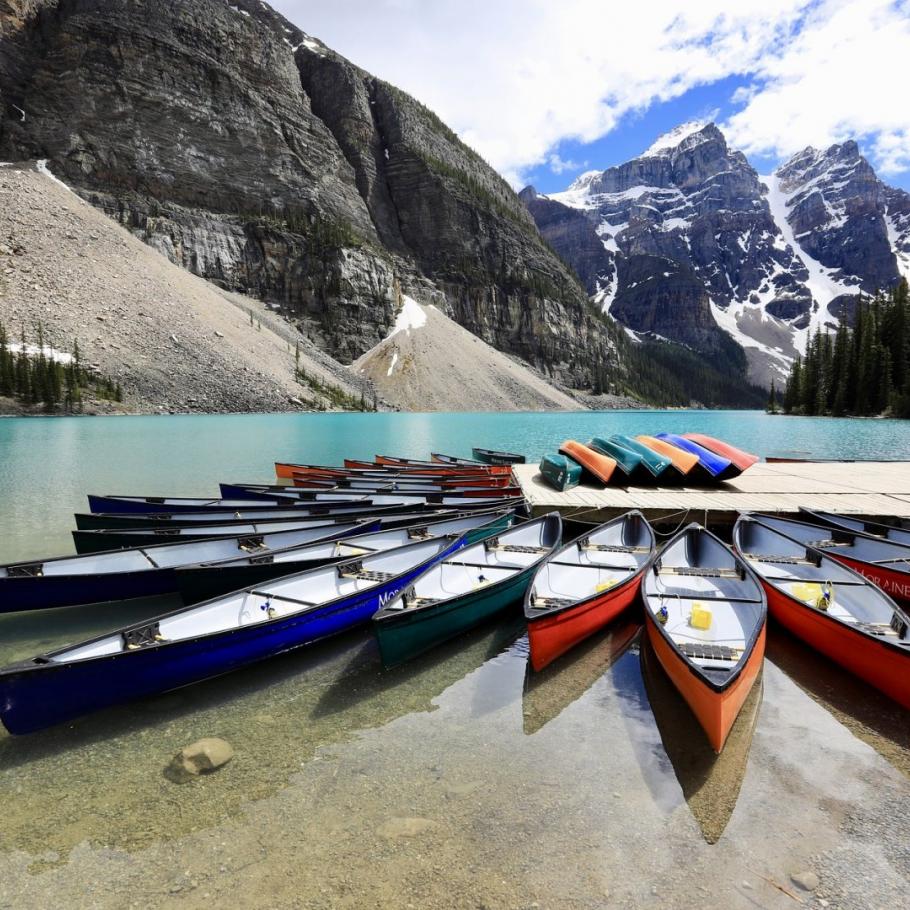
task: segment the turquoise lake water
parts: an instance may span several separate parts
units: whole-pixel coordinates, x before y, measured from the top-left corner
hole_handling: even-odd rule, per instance
[[[859,459],[910,459],[910,421],[773,417],[760,412],[722,411],[616,411],[612,412],[512,413],[195,415],[77,418],[16,418],[0,420],[0,561],[70,552],[71,513],[86,510],[85,493],[217,495],[217,481],[272,481],[274,460],[337,465],[344,457],[369,458],[378,453],[425,458],[431,450],[469,456],[472,445],[521,452],[534,461],[566,439],[608,434],[702,431],[763,455]]]

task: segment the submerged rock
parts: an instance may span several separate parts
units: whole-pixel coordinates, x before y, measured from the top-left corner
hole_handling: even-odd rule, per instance
[[[791,881],[804,891],[813,891],[819,886],[819,879],[816,873],[806,870],[797,872],[790,874]]]
[[[234,749],[227,741],[216,737],[208,737],[199,740],[181,749],[175,756],[165,771],[165,775],[176,782],[184,782],[204,774],[211,773],[227,764],[234,756]]]

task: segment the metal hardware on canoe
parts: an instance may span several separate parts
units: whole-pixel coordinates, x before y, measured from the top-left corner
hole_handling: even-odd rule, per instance
[[[428,527],[424,526],[408,529],[407,533],[408,539],[426,539],[431,537]]]
[[[264,539],[262,535],[255,535],[251,536],[238,538],[237,547],[244,552],[252,552],[261,549],[265,547]]]
[[[43,563],[32,563],[30,564],[24,564],[9,566],[7,568],[7,576],[11,578],[22,577],[41,577],[44,575],[43,568]]]
[[[744,573],[740,569],[734,568],[708,568],[681,566],[663,566],[659,563],[654,566],[655,574],[662,575],[708,577],[735,578],[740,579],[744,577]]]
[[[163,636],[160,633],[159,623],[155,622],[138,628],[125,630],[122,634],[124,647],[128,650],[135,650],[153,645],[164,640]]]
[[[741,649],[732,648],[728,646],[705,643],[687,643],[676,643],[679,649],[686,657],[709,660],[723,660],[737,662],[743,653]]]

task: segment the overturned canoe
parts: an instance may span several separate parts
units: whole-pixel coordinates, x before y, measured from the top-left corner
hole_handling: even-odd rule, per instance
[[[823,551],[827,555],[861,574],[898,601],[907,602],[910,598],[910,547],[856,532],[762,514],[754,514],[754,518],[762,524],[809,547]]]
[[[699,457],[693,453],[684,450],[667,441],[651,435],[637,435],[636,440],[659,454],[669,458],[673,466],[686,484],[697,484],[714,483],[714,476],[702,467]]]
[[[729,459],[715,453],[690,439],[676,434],[668,433],[659,433],[656,437],[697,456],[703,469],[717,481],[730,479],[739,475],[743,472]]]
[[[765,646],[767,606],[762,586],[743,560],[704,528],[692,523],[669,542],[644,578],[642,589],[645,605],[645,629],[659,662],[696,717],[715,752],[720,752],[762,665]]]
[[[675,466],[672,459],[658,452],[631,436],[616,434],[610,440],[622,447],[627,449],[640,456],[643,464],[653,478],[673,482],[684,476]]]
[[[559,491],[563,492],[578,485],[582,478],[582,466],[572,459],[564,455],[548,455],[542,457],[539,467],[541,476],[550,486]]]
[[[290,576],[132,625],[120,630],[0,669],[0,718],[10,733],[19,734],[35,731],[105,707],[170,690],[219,675],[349,629],[368,620],[375,611],[432,564],[462,546],[464,539],[447,537],[422,542]]]
[[[177,586],[174,570],[178,566],[248,554],[267,555],[274,545],[281,548],[337,538],[362,532],[378,530],[378,521],[368,525],[363,523],[323,524],[307,528],[296,528],[268,535],[246,534],[234,537],[178,543],[165,543],[138,549],[120,550],[15,563],[0,567],[0,612],[9,612],[75,606],[95,603],[126,600],[176,592]]]
[[[594,437],[588,442],[588,447],[613,459],[616,463],[616,470],[613,476],[614,482],[619,481],[621,475],[623,483],[630,484],[649,483],[653,476],[644,463],[641,455],[621,445],[613,439]]]
[[[608,484],[616,469],[617,465],[614,459],[574,440],[568,440],[563,442],[559,449],[559,453],[571,458],[577,463],[596,481],[604,485]]]
[[[561,540],[561,520],[558,513],[552,513],[453,553],[419,577],[398,596],[389,600],[375,615],[373,624],[384,664],[390,666],[399,664],[521,603],[525,590],[536,567]]]
[[[381,530],[308,545],[287,547],[262,554],[255,553],[181,567],[175,570],[176,587],[185,604],[196,603],[230,591],[262,584],[270,580],[354,557],[401,547],[413,542],[446,536],[463,535],[466,546],[488,535],[508,530],[515,519],[513,512],[491,516],[481,514]]]
[[[766,591],[771,615],[792,633],[817,650],[884,693],[906,708],[910,708],[910,620],[905,612],[886,594],[861,575],[817,549],[812,549],[766,525],[754,515],[741,516],[734,527],[733,540],[738,551],[759,576]]]
[[[682,436],[729,460],[742,472],[759,461],[759,456],[746,452],[726,442],[704,434],[694,433],[687,433]]]
[[[538,567],[525,598],[524,610],[527,623],[531,665],[538,671],[616,618],[636,600],[643,573],[655,553],[655,535],[641,512],[633,511],[610,521],[557,550]]]

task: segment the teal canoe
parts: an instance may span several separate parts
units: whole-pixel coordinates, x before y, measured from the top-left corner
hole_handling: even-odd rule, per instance
[[[601,454],[611,457],[616,461],[618,470],[614,476],[616,480],[623,474],[628,482],[643,481],[647,482],[653,477],[643,462],[642,456],[628,448],[621,445],[612,439],[607,439],[599,437],[594,437],[589,441],[588,446]]]
[[[655,478],[670,479],[675,479],[674,475],[679,475],[670,458],[660,454],[631,436],[617,434],[611,437],[611,441],[641,457],[642,463]]]
[[[384,605],[372,618],[384,666],[396,666],[512,608],[518,609],[537,566],[561,543],[562,523],[558,513],[552,513],[465,548],[439,564],[438,571],[426,572],[415,580],[407,589]]]
[[[583,472],[582,466],[567,456],[559,454],[548,454],[543,457],[539,466],[540,474],[548,484],[557,490],[562,492],[579,485],[581,481]]]

